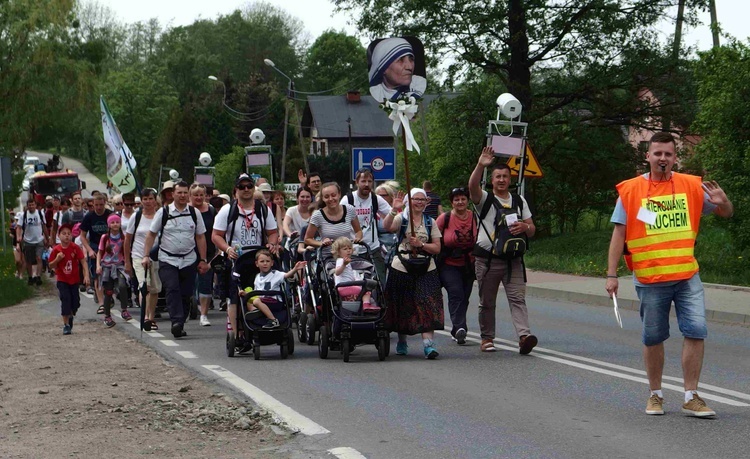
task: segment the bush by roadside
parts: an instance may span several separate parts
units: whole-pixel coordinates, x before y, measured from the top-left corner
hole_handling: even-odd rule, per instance
[[[19,303],[32,296],[33,291],[29,287],[24,279],[19,279],[15,277],[15,266],[12,248],[9,247],[7,251],[0,249],[0,284],[2,287],[2,291],[0,294],[0,308],[12,305]]]
[[[571,233],[534,240],[530,243],[530,250],[524,259],[529,269],[587,276],[602,277],[606,275],[608,251],[612,228],[600,231]],[[701,227],[696,247],[696,256],[699,262],[701,279],[705,282],[732,285],[750,286],[750,250],[741,251],[735,248],[727,231],[711,224],[710,218],[704,221]],[[628,275],[630,272],[621,259],[617,275]]]

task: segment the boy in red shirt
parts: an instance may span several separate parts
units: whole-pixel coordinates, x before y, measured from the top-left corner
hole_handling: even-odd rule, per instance
[[[54,269],[60,264],[60,268],[56,270],[57,280],[57,286],[61,302],[61,313],[63,321],[63,334],[68,335],[72,333],[73,319],[80,305],[80,299],[78,287],[80,280],[79,263],[84,274],[83,280],[88,288],[89,282],[88,264],[82,249],[77,244],[71,243],[72,237],[72,226],[68,224],[62,224],[58,231],[60,243],[53,248],[49,258],[50,268]]]

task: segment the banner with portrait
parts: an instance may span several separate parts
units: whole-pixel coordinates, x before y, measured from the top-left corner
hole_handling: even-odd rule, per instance
[[[105,148],[106,162],[106,173],[109,180],[118,191],[122,193],[126,193],[135,190],[137,186],[133,171],[137,165],[134,157],[122,137],[112,116],[109,111],[104,99],[100,95],[100,107]]]

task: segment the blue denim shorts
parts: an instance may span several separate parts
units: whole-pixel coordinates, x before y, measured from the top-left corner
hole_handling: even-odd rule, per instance
[[[669,313],[673,301],[675,305],[675,310],[679,328],[685,338],[704,339],[708,336],[705,315],[704,290],[698,272],[689,279],[662,286],[653,286],[645,287],[636,285],[636,291],[640,300],[640,314],[643,325],[642,341],[645,346],[657,345],[669,338]]]

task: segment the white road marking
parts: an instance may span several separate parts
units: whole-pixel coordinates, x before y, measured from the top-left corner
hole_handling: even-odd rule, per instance
[[[330,431],[282,403],[257,387],[253,385],[231,372],[218,365],[203,365],[203,367],[217,375],[255,401],[259,406],[272,413],[275,420],[285,423],[290,429],[308,435],[317,435],[330,433]]]
[[[543,348],[535,348],[535,352],[528,356],[543,359],[610,376],[641,383],[648,384],[648,379],[588,365],[571,360],[577,356]],[[748,407],[750,404],[733,400],[725,397],[706,393],[705,390],[709,390],[708,386],[701,384],[699,388],[704,399],[739,407]],[[604,366],[611,367],[615,367],[633,373],[646,375],[643,371],[611,364],[593,359],[581,357],[577,359]],[[499,339],[495,339],[496,348],[513,352],[518,352],[518,347],[517,343],[507,340]],[[662,389],[670,389],[684,394],[684,387],[671,384],[662,384]],[[481,343],[480,334],[473,332],[469,332],[469,334],[478,338],[467,337],[467,340],[472,342]],[[720,393],[735,392],[730,390],[711,386],[719,390],[713,390]],[[561,355],[571,359],[569,360],[551,355],[545,355],[545,353]],[[450,333],[446,331],[437,331],[435,332],[443,335],[450,336]],[[664,377],[665,379],[682,381],[677,378],[671,377]],[[741,394],[743,399],[750,396],[737,392],[737,394]],[[499,344],[501,343],[507,343],[511,345]]]
[[[186,359],[195,359],[199,357],[197,355],[190,351],[176,351],[176,353]]]
[[[163,338],[164,336],[164,335],[158,332],[152,331],[150,332],[144,332],[148,335],[155,338]]]
[[[328,452],[333,455],[340,459],[366,459],[366,456],[362,455],[360,452],[353,448],[349,447],[339,447],[337,448],[329,449]]]
[[[166,346],[171,347],[179,347],[179,344],[172,340],[167,339],[163,340],[160,340],[160,342]]]

